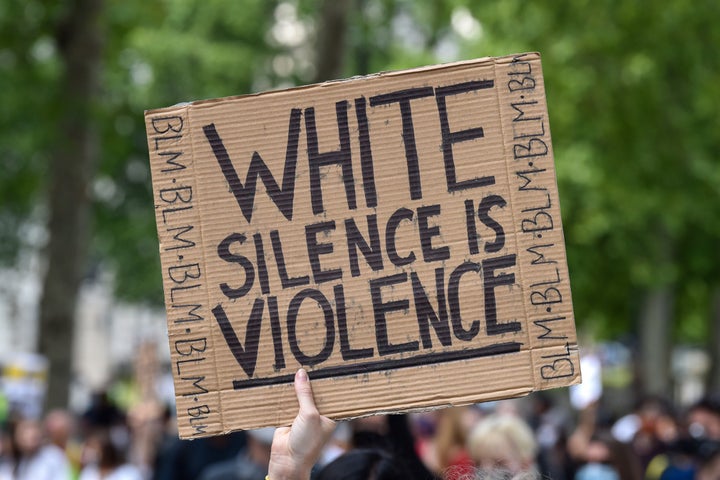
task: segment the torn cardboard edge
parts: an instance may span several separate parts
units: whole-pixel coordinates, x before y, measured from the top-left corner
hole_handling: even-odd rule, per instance
[[[538,54],[532,53],[407,70],[264,93],[202,101],[146,112],[146,117],[180,434],[185,439],[242,429],[289,424],[298,411],[291,383],[296,368],[303,364],[309,372],[320,412],[333,418],[349,418],[385,411],[405,411],[497,399],[580,382],[580,371],[542,74]],[[492,300],[466,307],[472,296],[458,300],[472,273],[480,275],[472,286],[490,283]],[[373,270],[371,215],[386,241],[380,245],[383,268]],[[254,177],[253,203],[247,204],[248,167],[253,162],[277,181],[272,193],[267,175]],[[289,270],[308,268],[307,284],[286,286],[280,266],[285,261]],[[238,287],[240,256],[251,264],[241,267],[258,278],[246,291]],[[414,247],[415,260],[408,263],[392,248],[411,245],[418,233],[424,243]],[[324,312],[325,325],[313,325],[306,306],[313,302]],[[337,260],[344,241],[355,249],[356,263]],[[462,319],[484,317],[483,329],[476,331]],[[294,187],[291,205],[277,203],[290,184]],[[415,133],[416,165],[412,165],[408,131]],[[258,255],[252,262],[245,249],[253,238]],[[408,172],[387,165],[405,156]],[[407,300],[391,296],[413,283]],[[282,173],[294,160],[296,170],[290,178]],[[329,288],[323,274],[340,275]],[[270,277],[273,262],[280,272],[280,280]],[[344,224],[347,238],[338,237],[337,224]],[[314,199],[305,206],[297,199],[307,194]],[[276,245],[284,243],[287,253],[278,257]],[[353,224],[366,243],[350,235]],[[368,157],[378,174],[367,175]],[[377,198],[368,195],[369,186],[377,187]],[[471,204],[474,220],[462,213]],[[406,333],[420,328],[420,339]],[[304,265],[315,258],[320,268]],[[312,184],[312,172],[324,174]],[[365,298],[368,285],[376,297]],[[427,308],[435,309],[433,323]]]

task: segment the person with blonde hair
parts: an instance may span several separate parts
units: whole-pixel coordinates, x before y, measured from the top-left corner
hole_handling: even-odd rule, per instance
[[[515,415],[503,414],[492,414],[479,422],[471,432],[468,438],[468,450],[476,465],[481,469],[505,470],[513,475],[525,473],[535,474],[537,470],[535,463],[538,447],[531,429],[524,421]]]

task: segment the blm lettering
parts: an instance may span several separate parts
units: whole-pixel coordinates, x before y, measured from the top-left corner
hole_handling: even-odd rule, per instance
[[[516,196],[524,205],[518,218],[524,272],[535,279],[528,287],[525,293],[528,306],[535,314],[529,328],[536,345],[547,351],[538,357],[537,373],[543,381],[551,382],[574,377],[578,367],[576,363],[577,351],[574,345],[574,330],[567,327],[573,323],[570,315],[557,313],[570,311],[569,302],[568,280],[564,269],[564,255],[563,246],[554,240],[563,238],[559,227],[558,207],[554,202],[556,189],[552,155],[549,146],[549,131],[544,104],[544,92],[540,84],[536,65],[524,56],[517,56],[509,65],[505,87],[511,115],[512,151],[516,190]]]
[[[156,218],[164,261],[163,270],[169,329],[177,333],[171,341],[174,374],[177,378],[176,389],[178,395],[193,399],[195,405],[187,409],[188,423],[193,436],[206,434],[208,425],[207,421],[214,412],[203,402],[212,387],[206,379],[209,347],[205,306],[197,300],[198,294],[204,287],[204,280],[198,223],[199,219],[195,195],[194,181],[189,168],[192,164],[192,156],[188,150],[187,116],[182,114],[156,116],[150,119],[148,130],[155,186]]]

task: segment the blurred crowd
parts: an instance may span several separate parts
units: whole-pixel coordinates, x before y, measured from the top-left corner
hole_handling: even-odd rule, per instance
[[[577,411],[557,399],[565,392],[535,393],[525,399],[495,402],[403,415],[373,416],[339,423],[317,466],[327,465],[348,450],[403,464],[413,478],[462,479],[479,468],[501,468],[517,475],[527,471],[554,480],[598,480],[681,479],[720,480],[720,398],[710,395],[688,407],[679,409],[661,397],[643,398],[629,413],[611,415],[601,399]],[[119,408],[107,392],[99,392],[85,411],[79,414],[58,410],[50,411],[40,419],[25,418],[11,411],[3,422],[0,443],[0,480],[261,480],[266,477],[274,429],[262,429],[190,441],[178,440],[172,409],[145,402],[126,409]]]

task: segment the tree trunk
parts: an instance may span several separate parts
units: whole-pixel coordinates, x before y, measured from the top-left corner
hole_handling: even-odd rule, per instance
[[[720,287],[716,287],[713,293],[709,332],[710,334],[710,342],[708,346],[708,351],[710,358],[710,370],[707,382],[707,392],[720,392]]]
[[[316,71],[315,82],[320,82],[341,77],[345,47],[347,24],[347,18],[351,0],[324,0],[321,5],[320,16],[317,33],[316,60]]]
[[[662,286],[646,292],[640,313],[639,324],[640,369],[642,390],[644,394],[665,396],[669,392],[670,382],[670,372],[672,324],[674,301],[674,297],[671,286]]]
[[[65,16],[58,25],[55,37],[64,69],[60,83],[62,95],[57,128],[58,142],[50,157],[50,176],[48,198],[50,239],[47,248],[47,271],[44,277],[39,316],[39,352],[47,357],[50,367],[46,405],[51,408],[67,406],[71,381],[74,340],[74,322],[77,295],[86,266],[90,234],[90,184],[94,173],[97,154],[97,136],[92,127],[92,100],[98,85],[101,42],[99,21],[102,8],[100,0],[75,0],[67,5]]]

